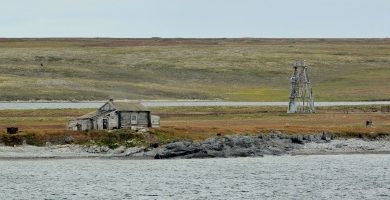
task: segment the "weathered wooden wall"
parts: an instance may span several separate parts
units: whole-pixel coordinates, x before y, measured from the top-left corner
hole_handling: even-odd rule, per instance
[[[118,123],[118,116],[116,112],[114,111],[103,115],[98,116],[96,120],[96,129],[101,130],[103,129],[103,119],[108,119],[108,129],[112,129],[119,128]]]
[[[148,126],[152,125],[150,113],[149,111],[139,111],[135,112],[131,111],[113,111],[105,113],[104,112],[111,109],[109,104],[107,104],[100,109],[104,114],[101,114],[90,119],[82,119],[72,120],[68,122],[68,129],[77,131],[77,124],[81,125],[81,131],[94,129],[97,130],[103,130],[103,120],[106,119],[108,120],[107,129],[131,128],[133,126],[150,127]],[[155,125],[159,127],[159,119],[155,118]],[[136,117],[136,120],[132,120],[132,117]]]
[[[90,119],[80,119],[76,120],[72,120],[68,122],[68,129],[71,130],[78,131],[77,126],[77,124],[81,125],[79,131],[83,131],[92,129],[93,127]]]
[[[120,124],[122,128],[128,128],[132,126],[143,126],[147,127],[149,124],[149,112],[145,111],[135,112],[124,111],[120,112]],[[131,116],[134,115],[137,117],[137,124],[131,123]]]

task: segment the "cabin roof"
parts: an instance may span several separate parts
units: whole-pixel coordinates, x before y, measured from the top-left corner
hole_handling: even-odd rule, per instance
[[[97,116],[105,114],[111,112],[115,110],[117,111],[148,111],[150,110],[141,104],[142,103],[136,102],[114,102],[110,101],[106,103],[109,103],[114,109],[114,110],[108,111],[102,111],[99,109],[95,111],[88,113],[79,117],[76,118],[79,119],[90,119]]]
[[[100,113],[98,111],[95,111],[88,113],[79,117],[76,118],[78,119],[87,119],[92,118],[98,115]]]
[[[149,109],[145,107],[145,106],[138,102],[108,102],[118,111],[149,111]]]

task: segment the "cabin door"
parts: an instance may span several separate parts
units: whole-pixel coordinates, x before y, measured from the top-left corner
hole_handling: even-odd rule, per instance
[[[103,129],[108,129],[108,119],[107,118],[103,118]]]
[[[82,131],[82,125],[78,123],[77,122],[76,127],[77,131]]]
[[[137,114],[136,113],[132,113],[131,116],[131,124],[134,125],[138,124]]]

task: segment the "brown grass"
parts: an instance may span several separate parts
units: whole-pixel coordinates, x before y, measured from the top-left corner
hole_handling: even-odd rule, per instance
[[[163,128],[160,128],[175,137],[179,137],[200,140],[219,134],[223,135],[230,134],[247,134],[266,133],[274,131],[279,131],[291,134],[299,134],[329,132],[341,136],[349,136],[356,137],[364,135],[368,136],[386,133],[390,133],[390,113],[372,112],[370,108],[366,107],[342,108],[320,108],[316,114],[286,114],[284,107],[274,107],[270,108],[264,107],[256,107],[240,108],[206,108],[202,113],[201,108],[192,108],[199,110],[196,112],[191,112],[191,108],[184,108],[184,112],[180,112],[179,108],[173,108],[158,112],[162,117],[161,123]],[[366,128],[364,123],[368,120],[372,120],[375,125],[371,128]],[[209,110],[214,109],[214,111]]]
[[[161,128],[152,131],[161,141],[168,142],[177,139],[181,139],[202,140],[218,134],[222,135],[235,134],[247,134],[268,133],[274,131],[279,131],[290,134],[305,134],[312,133],[329,132],[339,136],[348,137],[359,137],[366,136],[371,137],[383,134],[390,134],[390,113],[379,112],[376,108],[366,107],[348,107],[319,108],[317,114],[286,114],[286,109],[283,107],[186,107],[184,108],[154,108],[152,112],[161,116]],[[0,111],[0,127],[5,133],[5,128],[11,126],[17,126],[20,130],[20,135],[33,138],[32,144],[43,144],[47,141],[55,142],[63,139],[64,136],[72,136],[79,143],[84,143],[93,140],[107,140],[107,137],[114,137],[104,135],[104,132],[80,132],[66,131],[66,124],[68,119],[84,114],[91,111],[91,109],[58,109],[56,110],[28,110]],[[372,120],[375,126],[371,128],[365,127],[366,120]]]

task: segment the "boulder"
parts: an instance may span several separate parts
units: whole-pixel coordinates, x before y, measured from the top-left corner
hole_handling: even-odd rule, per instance
[[[331,141],[331,135],[329,133],[323,132],[321,138],[323,140],[327,141]]]
[[[103,153],[109,152],[111,149],[107,146],[101,146],[100,148],[100,152]]]
[[[66,144],[70,144],[74,142],[74,138],[71,136],[65,136],[64,139],[64,143]]]
[[[145,156],[145,152],[142,150],[138,152],[130,155],[133,157],[144,157]]]
[[[152,149],[151,149],[147,151],[145,149],[144,154],[144,156],[151,157],[156,157],[157,154],[161,154],[162,152],[163,151],[159,148],[154,148]]]
[[[45,145],[47,147],[51,147],[52,145],[52,143],[50,142],[46,142]]]
[[[234,146],[236,147],[249,148],[254,146],[254,139],[252,137],[248,136],[231,136],[230,138],[232,141]]]
[[[125,146],[121,146],[117,147],[117,148],[113,150],[113,154],[121,154],[125,152],[126,148]]]
[[[225,152],[223,151],[221,151],[209,149],[210,150],[204,150],[203,152],[205,153],[205,157],[226,157]]]
[[[320,141],[322,137],[322,134],[314,134],[313,136],[316,142]]]
[[[283,150],[283,149],[275,147],[270,147],[266,149],[265,149],[263,153],[269,155],[281,155],[286,153],[287,152]]]
[[[210,138],[204,141],[201,146],[203,149],[207,149],[211,150],[220,151],[222,150],[225,144],[224,145],[225,141],[225,138],[221,138],[217,137],[219,138]]]
[[[292,136],[291,138],[291,142],[294,143],[300,144],[304,144],[305,142],[302,135],[295,135],[297,136]]]
[[[232,147],[234,148],[229,148],[225,150],[225,157],[244,157],[255,156],[256,154],[256,149],[254,148],[248,148],[236,147]]]
[[[216,157],[209,154],[205,151],[200,151],[195,153],[194,153],[183,156],[183,158],[205,158]]]
[[[133,155],[142,151],[142,149],[138,147],[132,147],[125,149],[124,154],[124,155],[128,156]]]
[[[150,135],[149,129],[145,128],[141,128],[139,129],[138,129],[136,133],[141,135],[145,137],[149,137]]]

